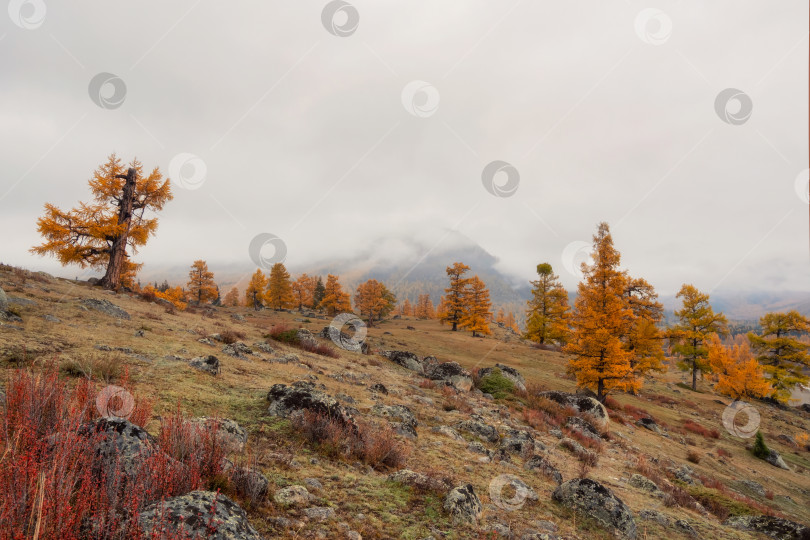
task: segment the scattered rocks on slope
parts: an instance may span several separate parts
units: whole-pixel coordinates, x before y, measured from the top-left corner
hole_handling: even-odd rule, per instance
[[[378,393],[386,395],[389,393],[387,389],[384,385],[380,383],[377,383],[369,387],[369,391],[373,393]]]
[[[662,431],[655,421],[651,418],[640,418],[635,424],[655,433],[660,434],[662,433]]]
[[[511,367],[497,362],[494,367],[490,367],[484,368],[479,371],[479,377],[483,378],[491,373],[496,368],[498,368],[503,376],[511,381],[515,387],[517,389],[522,391],[526,389],[525,384],[525,379],[519,371]]]
[[[454,523],[463,524],[476,525],[481,517],[483,512],[483,507],[471,484],[466,484],[452,489],[445,498],[443,506],[444,510],[450,515]]]
[[[265,342],[256,342],[252,345],[258,349],[258,350],[267,354],[271,354],[274,352],[274,348],[267,343]]]
[[[636,525],[632,511],[617,497],[610,490],[594,480],[587,478],[583,479],[573,479],[560,485],[552,494],[553,500],[572,510],[580,511],[601,523],[605,527],[628,538],[636,538]]]
[[[594,423],[599,428],[603,428],[607,426],[609,416],[606,408],[597,400],[588,396],[574,394],[558,391],[548,391],[539,393],[539,396],[544,397],[565,406],[571,407],[581,413],[586,413],[590,414]]]
[[[759,496],[763,497],[766,495],[766,491],[764,487],[760,483],[750,480],[742,480],[741,483],[749,490]]]
[[[190,360],[189,365],[194,368],[215,375],[220,374],[220,363],[217,357],[209,355],[205,356],[196,357]]]
[[[456,362],[443,362],[441,363],[425,365],[425,375],[432,380],[444,381],[450,384],[455,388],[461,391],[468,391],[472,388],[473,382],[471,373],[467,370],[463,368]]]
[[[187,494],[170,498],[162,502],[148,506],[141,513],[137,522],[148,536],[157,538],[174,537],[182,530],[183,534],[193,538],[205,538],[217,540],[261,540],[261,536],[250,524],[243,509],[228,497],[220,493],[205,491],[194,491]]]
[[[267,395],[267,399],[270,403],[268,411],[272,416],[289,417],[293,412],[306,410],[325,415],[337,420],[348,426],[356,427],[352,415],[340,405],[336,399],[316,389],[313,382],[297,381],[291,385],[277,384],[272,386]]]
[[[296,332],[296,336],[299,343],[303,345],[313,346],[317,345],[317,341],[310,330],[302,328],[298,328]]]
[[[311,507],[303,510],[305,516],[311,520],[318,521],[326,521],[335,518],[336,514],[335,510],[331,508],[327,507]]]
[[[695,476],[695,471],[690,467],[686,465],[682,465],[680,468],[674,469],[670,469],[670,470],[678,480],[690,485],[703,485],[701,480]]]
[[[497,429],[493,426],[487,424],[481,416],[475,415],[471,415],[470,419],[458,423],[454,428],[471,433],[477,436],[481,439],[493,443],[498,442],[500,439]]]
[[[773,538],[781,540],[802,540],[810,538],[810,528],[801,524],[775,517],[762,515],[757,516],[747,515],[743,515],[730,518],[723,524],[737,529],[761,533]]]
[[[573,416],[566,419],[566,427],[578,432],[584,436],[597,441],[601,441],[601,436],[597,429],[588,421],[579,417]]]
[[[545,476],[551,479],[558,485],[562,484],[563,479],[561,474],[553,464],[545,458],[536,454],[524,463],[524,469],[536,471],[541,473]]]
[[[528,431],[509,428],[504,433],[500,441],[499,449],[506,453],[518,454],[525,455],[533,451],[535,443],[534,439]]]
[[[107,300],[101,300],[89,298],[81,300],[81,304],[87,307],[116,318],[129,320],[130,316],[126,311]]]
[[[448,437],[454,440],[460,441],[464,440],[462,436],[454,429],[448,426],[436,426],[431,429],[432,432],[440,434]]]

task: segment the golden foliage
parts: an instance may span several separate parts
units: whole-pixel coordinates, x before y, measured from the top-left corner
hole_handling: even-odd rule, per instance
[[[214,301],[218,296],[218,290],[214,281],[214,274],[208,270],[207,263],[202,260],[196,260],[192,265],[189,274],[189,280],[187,284],[188,290],[188,296],[190,300],[200,305]]]
[[[765,378],[762,367],[754,357],[747,343],[729,348],[723,345],[717,334],[712,334],[708,341],[708,361],[712,372],[717,380],[714,388],[718,392],[729,396],[735,399],[752,398],[758,398],[768,395],[771,389],[769,383]]]
[[[292,308],[295,305],[296,299],[294,295],[289,273],[283,263],[278,262],[271,267],[265,298],[266,304],[271,308],[276,310]]]
[[[369,326],[373,326],[374,320],[380,320],[392,311],[396,305],[396,297],[381,283],[374,279],[370,279],[358,286],[354,298],[355,305],[360,314],[366,318]]]
[[[337,276],[330,274],[327,277],[327,281],[324,287],[324,296],[320,303],[319,307],[323,309],[330,315],[334,315],[339,313],[352,311],[349,294],[344,292]]]

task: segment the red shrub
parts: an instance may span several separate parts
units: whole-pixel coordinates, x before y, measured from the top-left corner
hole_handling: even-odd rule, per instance
[[[683,428],[687,431],[700,435],[706,438],[710,438],[719,439],[720,435],[719,431],[715,429],[708,429],[697,423],[689,419],[683,420]]]

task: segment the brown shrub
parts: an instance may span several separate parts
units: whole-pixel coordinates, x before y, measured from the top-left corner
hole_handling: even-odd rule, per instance
[[[246,339],[246,334],[243,332],[229,329],[220,333],[221,339],[225,344],[232,344],[238,341]]]
[[[687,460],[695,464],[699,464],[702,457],[700,453],[695,450],[689,450],[687,454]]]

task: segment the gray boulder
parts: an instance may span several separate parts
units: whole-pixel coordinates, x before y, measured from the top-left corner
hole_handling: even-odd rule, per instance
[[[430,476],[408,469],[403,469],[389,475],[388,480],[416,488],[420,490],[445,491],[453,487],[443,478],[439,478]]]
[[[279,384],[273,385],[268,392],[267,399],[270,403],[268,413],[274,416],[289,417],[294,411],[309,411],[327,416],[337,420],[346,426],[356,429],[356,424],[351,414],[339,404],[335,398],[317,390],[313,382],[297,381],[291,385]]]
[[[774,466],[786,470],[791,470],[784,461],[780,454],[771,448],[768,455],[765,459],[765,461]]]
[[[412,438],[417,437],[416,427],[418,426],[418,421],[410,409],[404,405],[375,405],[371,410],[372,414],[388,417],[393,420],[392,424],[399,434]]]
[[[496,428],[486,423],[482,417],[477,415],[471,415],[470,419],[461,422],[455,425],[455,428],[475,435],[481,439],[493,443],[498,442],[500,437]]]
[[[574,479],[560,485],[552,494],[552,500],[572,510],[581,512],[594,519],[606,528],[626,538],[636,538],[636,525],[633,513],[626,505],[607,488],[593,480],[587,478],[583,479]]]
[[[495,368],[498,368],[503,376],[512,382],[516,389],[521,390],[526,390],[525,380],[521,373],[517,370],[509,366],[497,362],[494,367],[490,367],[484,368],[479,371],[479,377],[482,378],[492,373]]]
[[[506,453],[517,454],[526,454],[533,451],[535,442],[531,434],[527,431],[509,428],[504,433],[500,441],[499,449]]]
[[[445,498],[443,506],[444,510],[450,515],[454,523],[459,524],[476,525],[481,517],[483,512],[483,507],[471,484],[466,484],[452,489]]]
[[[642,475],[637,473],[632,475],[628,483],[632,486],[652,494],[659,497],[663,497],[663,493],[653,481]]]
[[[222,350],[223,353],[239,358],[246,358],[244,357],[254,354],[251,348],[243,342],[238,341],[231,344],[225,345]]]
[[[8,308],[8,298],[4,290],[0,287],[0,312],[5,312]]]
[[[218,418],[200,417],[191,419],[191,422],[199,426],[205,426],[211,429],[216,429],[216,435],[221,444],[226,448],[228,452],[242,452],[247,441],[247,432],[238,423],[233,420],[225,418]]]
[[[314,498],[304,486],[298,485],[283,487],[275,493],[273,498],[276,503],[284,507],[303,507],[310,503]]]
[[[103,300],[88,298],[82,300],[80,303],[90,309],[92,309],[116,318],[130,320],[130,315],[125,310],[113,304],[108,300]]]
[[[189,365],[194,368],[211,374],[216,375],[220,373],[220,363],[217,357],[210,355],[197,357],[190,360]]]
[[[423,363],[416,354],[406,351],[382,351],[380,354],[395,363],[419,374],[424,374],[424,370]]]
[[[425,367],[425,375],[432,380],[444,381],[450,384],[455,388],[461,391],[468,391],[472,388],[473,382],[471,373],[455,362],[444,362],[435,364],[427,364]]]
[[[601,436],[598,430],[588,421],[579,417],[573,416],[566,419],[566,427],[578,432],[584,436],[596,441],[601,441]]]
[[[730,518],[723,524],[733,528],[760,533],[772,538],[782,540],[805,540],[810,538],[810,530],[807,526],[784,519],[776,517],[761,515],[756,516],[750,515],[742,515]]]
[[[600,428],[606,427],[609,420],[609,416],[607,410],[604,405],[594,398],[587,396],[574,394],[558,391],[548,391],[539,393],[539,396],[549,399],[556,402],[561,405],[574,408],[577,412],[589,414],[592,418],[593,422]]]
[[[261,536],[250,524],[244,510],[228,497],[220,493],[205,491],[193,491],[187,494],[170,498],[164,501],[147,506],[138,517],[138,523],[146,534],[154,538],[177,537],[182,530],[184,537],[220,540],[261,540]]]

